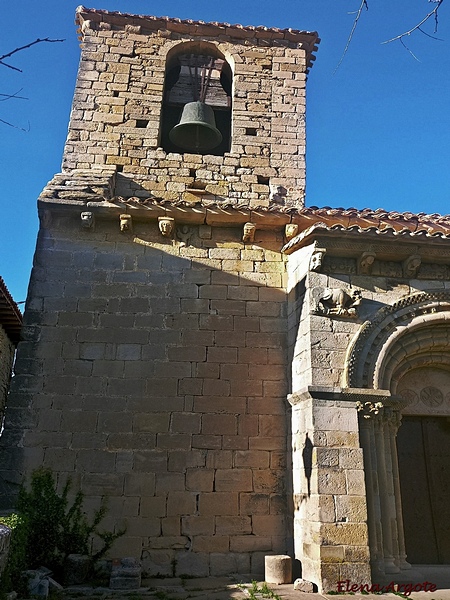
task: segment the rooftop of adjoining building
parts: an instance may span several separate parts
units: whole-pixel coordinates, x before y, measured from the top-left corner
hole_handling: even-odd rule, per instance
[[[16,346],[19,340],[22,323],[22,315],[16,303],[13,299],[3,279],[0,276],[0,324],[4,329],[12,343]]]

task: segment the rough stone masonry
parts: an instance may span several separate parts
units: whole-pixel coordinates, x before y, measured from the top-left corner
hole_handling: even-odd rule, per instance
[[[3,507],[10,507],[23,476],[42,464],[53,469],[61,483],[71,476],[93,511],[107,495],[110,509],[104,527],[127,530],[114,546],[113,556],[141,558],[145,574],[197,576],[262,572],[266,554],[290,555],[301,561],[302,577],[328,592],[342,579],[360,585],[409,569],[408,554],[414,555],[414,525],[407,524],[417,498],[413,489],[402,496],[401,487],[409,478],[404,466],[409,449],[395,438],[414,419],[449,417],[450,222],[439,216],[304,207],[305,169],[305,82],[318,41],[316,33],[120,14],[78,7],[77,14],[82,52],[62,169],[39,197],[40,228],[0,457]],[[196,101],[200,86],[205,86],[222,142],[209,152],[171,147],[170,131],[183,117],[179,99]],[[448,434],[433,421],[436,441]],[[434,518],[448,517],[444,501]],[[441,541],[441,556],[446,556],[445,535]]]

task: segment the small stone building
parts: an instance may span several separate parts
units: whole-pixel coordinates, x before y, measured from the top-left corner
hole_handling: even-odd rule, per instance
[[[110,510],[105,527],[128,529],[112,550],[116,556],[138,556],[148,574],[220,575],[234,572],[262,574],[266,554],[290,554],[301,562],[302,576],[324,590],[336,589],[338,580],[367,583],[410,569],[409,562],[449,564],[449,449],[450,384],[448,347],[450,304],[450,220],[440,216],[304,207],[305,169],[305,82],[318,41],[316,33],[120,14],[78,7],[77,18],[83,50],[61,173],[54,176],[39,198],[40,228],[13,388],[0,455],[4,506],[9,506],[24,475],[42,464],[53,469],[62,481],[71,476],[93,510],[107,494]],[[201,104],[213,114],[192,116],[185,107]]]

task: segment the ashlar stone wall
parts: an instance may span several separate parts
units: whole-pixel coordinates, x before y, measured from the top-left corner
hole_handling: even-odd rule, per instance
[[[263,572],[264,554],[288,552],[287,485],[287,421],[285,260],[281,253],[282,231],[258,230],[253,244],[242,243],[242,227],[215,227],[200,225],[191,227],[188,243],[163,237],[156,222],[134,223],[134,232],[121,232],[118,220],[96,221],[95,229],[82,229],[78,211],[57,211],[43,219],[33,269],[24,332],[1,451],[3,479],[18,483],[24,474],[41,465],[52,468],[62,484],[69,476],[84,493],[90,508],[97,508],[103,495],[109,497],[109,515],[104,524],[114,530],[126,526],[126,535],[117,541],[112,555],[142,557],[146,573],[204,575],[237,572]]]

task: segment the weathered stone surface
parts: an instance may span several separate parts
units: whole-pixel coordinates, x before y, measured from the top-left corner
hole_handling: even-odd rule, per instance
[[[314,591],[314,585],[312,582],[299,578],[294,581],[294,590],[307,593],[313,593]]]
[[[277,555],[273,556],[265,556],[265,581],[268,583],[281,584],[292,583],[292,558],[286,555]]]
[[[75,554],[71,554],[67,556],[64,568],[64,581],[65,585],[75,585],[83,583],[87,580],[92,563],[89,556]]]
[[[139,589],[141,584],[141,577],[142,569],[140,561],[134,558],[125,558],[121,559],[113,560],[110,578],[110,588],[116,590],[130,590]]]

